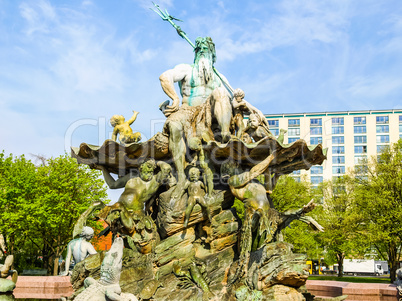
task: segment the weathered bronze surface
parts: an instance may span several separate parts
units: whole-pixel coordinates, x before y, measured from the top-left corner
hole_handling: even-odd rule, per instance
[[[125,246],[120,281],[122,291],[144,299],[167,300],[305,300],[298,288],[305,284],[308,275],[305,255],[293,254],[291,245],[281,240],[281,230],[297,219],[307,223],[317,230],[324,230],[317,222],[305,214],[315,208],[313,201],[296,211],[279,212],[271,205],[270,196],[279,176],[320,164],[327,158],[322,145],[308,146],[303,139],[290,144],[283,144],[284,131],[277,137],[273,136],[262,113],[244,99],[244,92],[239,89],[233,90],[226,79],[212,66],[216,59],[215,48],[211,38],[197,38],[195,45],[195,64],[181,64],[163,73],[160,77],[162,89],[172,100],[172,106],[165,102],[159,107],[167,118],[162,133],[158,133],[148,141],[120,144],[113,140],[106,140],[100,147],[83,143],[77,148],[72,148],[72,154],[79,162],[101,170],[110,188],[124,188],[122,195],[114,205],[103,207],[98,216],[109,225],[108,230],[123,237]],[[99,277],[100,261],[92,258],[77,266],[73,274],[73,287],[78,290],[86,276]],[[241,221],[232,207],[235,197],[245,204],[245,219]],[[175,93],[174,82],[179,82],[182,99]],[[243,124],[243,114],[250,114],[247,126]],[[170,14],[159,11],[162,17],[172,21]],[[112,173],[119,175],[117,181],[112,177]]]

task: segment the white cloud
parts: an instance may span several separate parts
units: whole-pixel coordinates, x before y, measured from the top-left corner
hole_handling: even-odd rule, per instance
[[[381,76],[374,76],[372,77],[361,77],[355,78],[351,80],[351,86],[347,89],[350,94],[355,97],[373,98],[382,99],[386,99],[389,95],[401,90],[402,90],[402,78],[397,78]]]

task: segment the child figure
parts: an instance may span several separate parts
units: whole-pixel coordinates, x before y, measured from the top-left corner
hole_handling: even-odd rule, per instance
[[[135,111],[133,111],[133,116],[127,121],[125,121],[125,118],[121,115],[113,115],[110,121],[111,124],[114,128],[112,136],[112,140],[115,141],[117,140],[117,135],[119,134],[120,135],[119,139],[121,143],[126,144],[137,142],[141,140],[141,134],[138,132],[133,133],[133,131],[130,126],[136,119],[139,112]]]
[[[270,137],[277,140],[279,143],[283,143],[286,130],[281,129],[278,138],[274,136],[260,119],[258,115],[254,113],[252,113],[251,115],[250,113],[248,124],[246,129],[245,130],[248,135],[253,138],[255,142],[257,142],[266,137]]]
[[[239,89],[234,90],[232,105],[234,113],[233,122],[235,126],[236,133],[236,137],[240,139],[241,139],[245,128],[244,125],[243,121],[244,119],[243,112],[248,112],[249,110],[246,102],[244,99],[245,94],[243,90]]]
[[[233,121],[237,132],[236,135],[237,138],[241,139],[245,131],[247,131],[244,126],[243,120],[244,118],[243,113],[245,113],[257,116],[260,122],[260,126],[263,128],[265,132],[270,133],[269,129],[269,125],[263,113],[248,102],[244,98],[245,94],[243,90],[238,88],[234,90],[233,95],[232,105],[234,112],[234,116]]]
[[[189,171],[189,181],[187,180],[184,187],[183,191],[188,190],[188,195],[187,208],[185,212],[185,216],[184,227],[187,228],[190,216],[193,209],[197,202],[201,207],[207,211],[208,219],[211,220],[210,211],[209,213],[209,208],[204,198],[205,192],[204,190],[205,188],[204,184],[199,180],[200,172],[198,168],[192,167]]]
[[[207,196],[211,197],[214,190],[213,176],[213,172],[212,171],[209,167],[205,159],[205,154],[202,146],[201,139],[197,137],[193,137],[188,140],[188,145],[190,149],[196,151],[197,153],[196,160],[203,171],[203,175],[204,183],[206,184],[206,188]]]

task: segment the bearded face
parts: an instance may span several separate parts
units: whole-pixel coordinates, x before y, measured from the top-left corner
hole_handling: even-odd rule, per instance
[[[213,57],[211,52],[207,46],[203,46],[197,51],[196,55],[193,70],[193,75],[192,80],[195,85],[204,85],[208,83],[213,77]]]

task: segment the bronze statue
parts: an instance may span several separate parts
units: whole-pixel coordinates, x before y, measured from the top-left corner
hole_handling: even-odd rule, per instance
[[[110,120],[111,124],[114,128],[112,136],[112,140],[115,141],[117,140],[117,136],[119,135],[119,139],[121,143],[126,144],[128,144],[138,142],[141,140],[141,135],[138,131],[134,133],[131,127],[130,126],[136,119],[139,112],[135,111],[133,111],[133,116],[127,121],[125,121],[125,118],[121,115],[113,115]]]
[[[302,208],[280,213],[273,206],[270,196],[279,177],[300,169],[308,169],[313,165],[322,164],[326,153],[321,144],[310,148],[303,139],[288,145],[283,145],[285,131],[281,130],[278,139],[270,132],[268,122],[262,113],[244,99],[245,92],[240,89],[233,90],[224,76],[213,67],[216,60],[215,45],[210,37],[196,39],[194,47],[195,57],[193,64],[180,64],[162,73],[159,78],[163,90],[170,99],[160,104],[160,109],[167,118],[162,131],[146,142],[128,144],[130,140],[122,140],[124,130],[116,124],[113,140],[120,134],[121,145],[109,140],[99,147],[82,144],[79,149],[74,149],[73,154],[80,162],[102,170],[105,181],[111,189],[125,188],[115,204],[103,208],[96,216],[105,220],[113,234],[123,236],[125,246],[122,266],[126,279],[137,279],[120,281],[122,290],[157,300],[188,298],[198,300],[202,289],[205,301],[215,295],[217,299],[227,299],[242,295],[241,284],[247,284],[245,299],[257,293],[268,300],[280,285],[293,292],[291,298],[300,300],[304,297],[296,289],[305,283],[308,276],[304,256],[292,254],[292,246],[281,241],[281,231],[294,220],[300,220],[321,231],[322,227],[312,218],[304,215],[316,206],[311,202]],[[155,5],[159,15],[175,27],[180,36],[190,41],[180,27],[173,22],[174,18]],[[245,210],[244,221],[240,221],[233,207],[235,197],[243,202]],[[183,282],[176,281],[172,274],[188,280],[185,285],[195,283],[194,290],[183,290]],[[129,131],[133,118],[126,122],[119,116],[115,119]],[[206,259],[204,274],[193,262],[199,259]],[[198,202],[205,215],[193,209]],[[182,100],[175,90],[175,83],[178,83]],[[244,127],[244,116],[249,114],[249,123]],[[210,285],[204,275],[214,275]],[[164,288],[158,289],[158,282],[163,282]],[[113,178],[111,173],[120,174],[118,179]],[[89,263],[82,273],[93,266]],[[159,276],[154,279],[155,271]]]
[[[209,207],[204,197],[205,195],[205,187],[204,183],[199,180],[200,172],[198,168],[192,167],[189,171],[189,180],[185,184],[183,188],[183,192],[186,190],[188,193],[187,207],[185,213],[184,227],[187,228],[190,216],[193,209],[197,202],[204,210],[206,210],[209,221],[211,219]]]
[[[92,228],[85,226],[82,231],[79,238],[77,238],[69,242],[67,246],[67,253],[65,263],[65,271],[60,274],[62,276],[67,276],[69,273],[69,269],[72,258],[76,264],[80,262],[90,255],[98,254],[93,245],[89,241],[93,238],[94,232]]]
[[[134,229],[134,223],[133,216],[143,216],[146,214],[145,210],[147,203],[153,196],[161,185],[167,181],[171,175],[171,166],[164,162],[160,161],[156,164],[154,160],[151,159],[141,164],[139,171],[141,176],[133,177],[129,174],[116,180],[112,177],[105,167],[101,167],[105,181],[111,190],[125,187],[123,192],[119,198],[118,202],[111,206],[104,207],[98,216],[106,220],[109,214],[110,213],[116,210],[120,211],[120,219],[126,229],[131,233]],[[158,165],[161,170],[154,176],[154,171]]]
[[[223,86],[222,80],[223,76],[218,76],[214,73],[213,66],[216,59],[215,46],[211,38],[197,38],[196,43],[194,65],[184,64],[178,65],[172,69],[166,71],[160,76],[160,80],[163,91],[173,100],[173,104],[165,109],[164,113],[168,117],[164,126],[164,131],[169,135],[169,151],[173,157],[178,177],[178,189],[182,186],[185,180],[184,168],[186,164],[185,160],[186,146],[185,139],[189,139],[196,136],[212,139],[212,119],[216,120],[217,133],[215,133],[221,142],[226,142],[231,138],[230,128],[230,124],[232,116],[232,107],[230,101],[230,95]],[[180,103],[180,99],[175,91],[174,82],[179,82],[180,91],[182,96],[182,105],[179,110]]]

